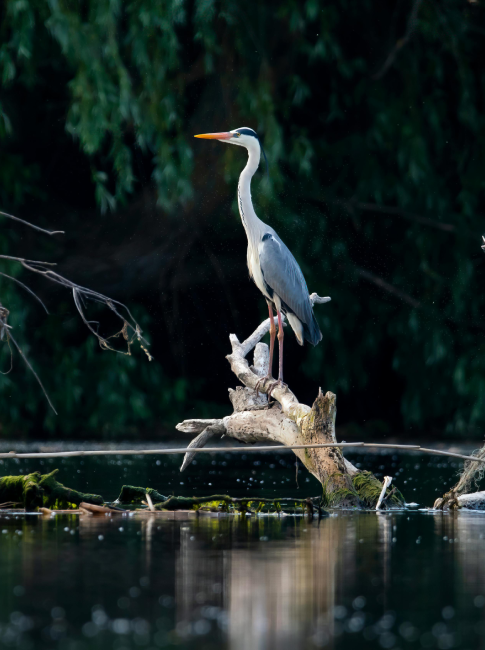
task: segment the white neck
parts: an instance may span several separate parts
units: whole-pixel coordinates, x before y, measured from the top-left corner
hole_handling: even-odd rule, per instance
[[[255,213],[251,197],[251,180],[253,176],[258,168],[260,160],[260,146],[258,141],[254,138],[254,143],[247,147],[248,151],[248,162],[240,175],[238,187],[238,205],[240,214],[248,239],[250,246],[256,243],[254,240],[260,229],[264,225]]]

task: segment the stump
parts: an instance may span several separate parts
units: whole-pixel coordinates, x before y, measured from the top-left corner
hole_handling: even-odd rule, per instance
[[[202,420],[198,419],[186,420],[175,427],[181,432],[197,434],[188,447],[201,448],[215,435],[230,436],[241,442],[252,444],[259,442],[275,442],[286,446],[335,442],[336,395],[328,391],[325,395],[320,391],[312,407],[300,403],[288,386],[276,386],[272,392],[275,403],[269,406],[266,393],[269,382],[264,386],[260,384],[258,395],[255,390],[258,380],[268,372],[269,362],[268,346],[260,342],[271,326],[269,317],[255,331],[248,339],[241,343],[234,334],[229,335],[232,351],[227,357],[232,370],[242,385],[228,391],[234,410],[232,414],[221,419]],[[345,459],[340,448],[325,448],[292,450],[306,468],[322,485],[322,500],[324,505],[346,507],[375,507],[382,489],[382,483],[369,472],[360,471]],[[395,505],[404,505],[404,499],[397,489],[383,498]],[[180,471],[186,470],[195,454],[187,451]],[[312,293],[311,299],[313,303],[328,302],[329,298],[321,298]],[[249,366],[246,356],[254,349],[254,366]]]

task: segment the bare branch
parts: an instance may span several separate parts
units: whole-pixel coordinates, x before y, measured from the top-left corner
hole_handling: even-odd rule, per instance
[[[48,235],[65,234],[65,231],[49,231],[39,227],[31,223],[9,214],[4,212],[0,211],[0,215],[4,216],[8,218],[16,221],[34,229],[38,231]]]
[[[382,278],[371,272],[357,266],[352,266],[353,270],[361,277],[373,283],[382,289],[399,298],[414,308],[418,309],[424,307],[421,303],[408,294],[402,291]]]
[[[356,209],[368,212],[378,213],[390,216],[395,216],[409,221],[413,221],[445,232],[454,233],[458,231],[454,224],[443,222],[392,206],[387,206],[375,203],[361,202],[353,200],[344,200],[338,199],[331,202],[337,205],[347,208],[352,211]],[[319,204],[324,201],[318,200]]]
[[[456,232],[457,228],[453,224],[442,222],[414,213],[406,211],[396,207],[382,205],[373,203],[347,202],[351,206],[360,210],[373,212],[396,216],[408,220],[412,221],[447,232]],[[342,201],[341,203],[344,205],[347,203]]]
[[[410,40],[415,30],[419,10],[423,0],[415,0],[409,18],[406,31],[403,37],[397,41],[389,53],[383,65],[379,71],[372,76],[372,79],[377,80],[381,79],[383,77],[393,64],[399,52]]]
[[[27,358],[10,331],[7,331],[7,340],[11,340],[17,350],[22,357],[27,366],[34,376],[36,380],[41,388],[50,406],[57,416],[57,412],[50,399],[49,396],[40,379]],[[0,327],[4,327],[6,324],[0,315]]]
[[[203,448],[214,435],[224,435],[226,431],[225,425],[222,420],[221,420],[216,423],[209,426],[187,445],[187,450],[198,449]],[[183,472],[190,464],[194,458],[195,452],[188,450],[184,457],[183,462],[180,468],[180,472]]]
[[[19,263],[27,270],[41,275],[53,282],[71,290],[75,305],[84,323],[97,339],[102,349],[108,349],[123,354],[130,355],[133,342],[137,340],[149,359],[153,359],[145,346],[150,345],[142,336],[142,330],[127,307],[122,303],[74,283],[50,269],[56,264],[6,255],[0,255],[0,259]],[[106,305],[123,323],[122,329],[115,334],[106,338],[101,336],[84,314],[84,299]],[[11,353],[10,342],[11,341],[36,379],[53,411],[57,413],[40,379],[10,331],[11,327],[7,324],[8,310],[0,305],[0,341],[6,336]],[[48,235],[63,234],[63,231],[47,231],[21,219],[0,211],[1,215],[33,228]],[[16,283],[33,296],[43,307],[47,313],[49,313],[43,302],[30,288],[20,281],[6,273],[0,272],[0,275]],[[125,340],[127,347],[126,352],[113,348],[108,341],[121,336]],[[122,315],[123,310],[126,315]]]
[[[48,268],[56,264],[46,262],[29,260],[18,257],[0,255],[0,259],[6,259],[20,263],[23,267],[32,272],[42,275],[53,282],[71,290],[72,290],[75,304],[82,319],[91,332],[95,335],[103,349],[108,349],[123,354],[131,354],[130,347],[135,339],[139,341],[142,348],[151,361],[152,357],[146,348],[149,344],[142,335],[142,331],[129,310],[124,304],[85,287],[76,284]],[[113,338],[122,334],[127,343],[127,352],[117,350],[108,343],[108,338],[105,338],[93,329],[83,312],[82,297],[109,307],[124,324],[122,330],[109,338]],[[132,330],[131,339],[127,334],[127,327]],[[123,316],[120,312],[124,310],[128,316]],[[116,307],[120,308],[119,312]]]
[[[21,286],[21,287],[35,298],[42,306],[47,314],[49,314],[49,312],[47,308],[43,302],[37,294],[31,290],[28,286],[21,282],[16,278],[8,275],[0,271],[0,275],[16,283]]]

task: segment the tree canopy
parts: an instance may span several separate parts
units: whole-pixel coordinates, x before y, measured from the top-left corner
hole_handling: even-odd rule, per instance
[[[0,252],[49,255],[74,280],[126,302],[151,337],[155,362],[148,364],[143,356],[118,357],[102,353],[77,322],[67,301],[43,288],[54,314],[45,319],[10,283],[0,277],[0,302],[11,311],[10,323],[29,348],[31,356],[62,416],[54,419],[17,362],[13,373],[0,379],[2,401],[1,431],[66,435],[117,435],[169,426],[190,408],[224,411],[230,372],[225,366],[229,332],[249,334],[265,314],[265,306],[245,270],[245,236],[237,214],[235,186],[245,158],[239,148],[193,140],[193,134],[251,126],[261,135],[269,161],[269,178],[262,173],[253,180],[253,196],[259,216],[277,230],[300,262],[310,290],[332,297],[332,302],[315,310],[324,338],[317,348],[288,346],[287,379],[303,401],[310,402],[320,384],[339,396],[339,422],[362,435],[398,431],[480,436],[485,424],[485,296],[481,289],[485,273],[480,237],[484,229],[485,149],[485,7],[480,0],[436,0],[339,2],[309,1],[117,0],[6,0],[0,9],[0,208],[68,233],[64,239],[49,242],[2,221],[0,232]],[[0,359],[7,367],[10,353],[3,344]],[[212,376],[199,376],[204,364],[212,369]]]

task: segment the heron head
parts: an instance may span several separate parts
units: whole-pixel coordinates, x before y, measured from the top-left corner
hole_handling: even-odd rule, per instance
[[[266,155],[257,134],[253,129],[246,127],[242,127],[228,132],[211,133],[196,135],[193,137],[204,139],[211,139],[244,147],[250,152],[258,153],[262,152],[267,165]]]

